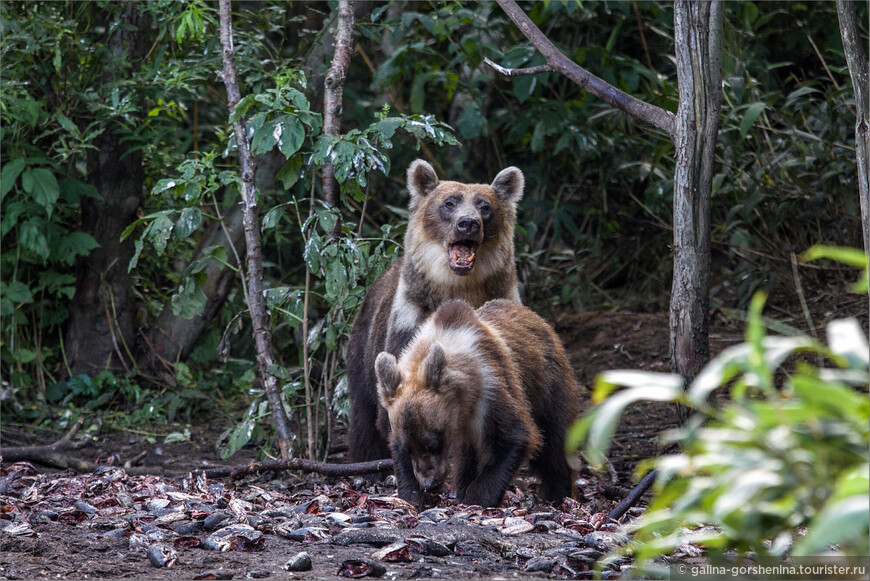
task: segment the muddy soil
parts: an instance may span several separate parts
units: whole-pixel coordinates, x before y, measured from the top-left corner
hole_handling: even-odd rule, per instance
[[[670,405],[636,405],[630,409],[619,428],[611,454],[614,474],[598,474],[581,468],[577,496],[557,507],[536,502],[533,485],[522,475],[510,489],[500,510],[458,506],[446,497],[435,511],[418,512],[395,497],[394,478],[374,485],[357,478],[329,479],[302,473],[267,474],[234,482],[176,476],[197,468],[242,464],[254,458],[255,450],[246,448],[228,461],[219,460],[212,443],[223,426],[195,426],[191,443],[151,444],[135,434],[105,434],[71,453],[89,461],[114,457],[118,466],[129,460],[155,468],[151,476],[132,476],[112,466],[92,474],[54,473],[46,468],[4,464],[0,487],[0,579],[251,579],[335,579],[340,575],[378,575],[388,579],[441,578],[590,578],[594,561],[620,536],[618,525],[601,523],[632,485],[632,472],[638,461],[661,453],[656,435],[678,423],[676,412]],[[556,317],[555,325],[565,343],[586,397],[596,373],[610,369],[669,370],[667,315],[619,312],[574,314]],[[711,326],[711,347],[714,353],[742,339],[742,323],[714,314]],[[57,434],[45,434],[37,440],[11,427],[2,429],[4,447],[55,441]],[[284,566],[301,551],[309,554],[313,568],[298,572],[288,571]],[[619,575],[620,563],[605,571],[606,577]],[[630,511],[622,521],[637,517],[639,509]]]

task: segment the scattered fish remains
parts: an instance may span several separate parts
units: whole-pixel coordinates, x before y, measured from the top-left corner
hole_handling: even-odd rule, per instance
[[[590,497],[604,495],[605,484],[586,483],[583,502],[567,499],[558,507],[538,502],[534,495],[510,487],[500,508],[459,505],[443,494],[436,507],[419,511],[396,495],[394,476],[376,485],[359,478],[336,481],[303,480],[291,487],[279,479],[266,483],[253,479],[232,483],[207,480],[204,476],[192,477],[131,476],[119,467],[103,467],[89,474],[45,474],[22,462],[0,469],[0,537],[5,545],[12,539],[38,538],[56,526],[72,527],[97,543],[124,543],[129,554],[140,559],[144,570],[177,568],[191,561],[192,552],[211,552],[216,569],[200,578],[231,578],[220,568],[224,553],[258,553],[270,546],[279,549],[284,557],[270,566],[262,561],[247,577],[294,575],[320,570],[329,575],[353,578],[383,576],[409,578],[441,576],[448,567],[488,560],[532,577],[543,574],[559,578],[590,579],[597,565],[604,578],[617,578],[631,563],[625,558],[600,566],[601,556],[627,542],[621,523],[603,524],[614,501]],[[633,509],[625,518],[634,519],[642,511]]]

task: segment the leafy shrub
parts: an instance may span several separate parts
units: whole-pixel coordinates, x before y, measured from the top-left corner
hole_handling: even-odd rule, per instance
[[[652,502],[644,515],[632,525],[633,541],[625,550],[633,552],[640,567],[651,567],[652,560],[688,542],[702,545],[713,558],[731,550],[743,556],[751,552],[759,556],[816,555],[835,545],[845,554],[866,554],[870,513],[868,471],[870,405],[867,394],[870,346],[857,321],[851,319],[830,322],[827,347],[805,336],[794,337],[766,336],[760,320],[765,296],[758,293],[751,303],[745,343],[728,348],[710,362],[685,391],[680,376],[632,371],[609,371],[597,377],[593,397],[599,404],[571,430],[569,446],[585,440],[585,455],[594,464],[602,462],[620,415],[629,404],[642,400],[679,402],[693,412],[683,427],[663,436],[666,441],[679,443],[682,452],[645,462],[639,469],[658,469]],[[794,531],[805,525],[808,534],[800,538]],[[867,255],[853,250],[851,255],[862,255],[866,278]],[[823,358],[828,363],[822,368],[809,362]],[[838,253],[814,250],[808,257]],[[866,293],[866,282],[855,289]],[[618,385],[629,388],[614,393]]]

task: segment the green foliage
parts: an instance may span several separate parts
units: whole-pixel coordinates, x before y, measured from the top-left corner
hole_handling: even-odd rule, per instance
[[[828,347],[808,337],[766,336],[761,319],[764,295],[753,298],[747,323],[746,342],[726,349],[704,368],[685,392],[679,376],[629,371],[605,372],[597,377],[592,399],[600,403],[569,432],[569,448],[584,442],[584,453],[591,463],[601,465],[620,415],[627,405],[641,400],[678,402],[692,411],[684,427],[664,436],[666,441],[679,443],[682,452],[645,462],[639,469],[657,468],[654,497],[646,513],[632,525],[633,541],[623,550],[632,553],[641,567],[654,571],[653,560],[688,542],[702,545],[713,558],[734,550],[740,555],[817,555],[836,545],[844,554],[859,555],[866,551],[870,513],[868,471],[870,406],[867,395],[870,345],[856,320],[838,320],[828,324]],[[810,363],[816,355],[829,362],[822,368]],[[808,533],[803,537],[796,535],[796,528],[806,526]],[[612,393],[621,385],[628,388]]]

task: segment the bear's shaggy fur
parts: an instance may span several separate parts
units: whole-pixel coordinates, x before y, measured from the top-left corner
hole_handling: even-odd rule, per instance
[[[375,283],[367,294],[351,332],[347,350],[348,387],[350,400],[349,455],[352,461],[364,461],[390,457],[387,439],[390,428],[384,411],[378,402],[374,369],[375,359],[382,350],[398,356],[422,324],[445,300],[462,299],[477,307],[492,299],[503,298],[519,302],[514,256],[513,238],[517,203],[523,195],[524,179],[522,172],[513,166],[502,170],[490,185],[439,181],[432,166],[423,160],[415,160],[407,170],[407,183],[410,194],[409,223],[404,242],[404,257],[396,261]]]
[[[551,326],[527,308],[509,300],[493,300],[476,310],[463,301],[446,301],[425,324],[398,360],[391,354],[383,351],[376,360],[379,400],[388,413],[391,428],[390,441],[401,498],[418,505],[426,504],[426,492],[436,490],[451,477],[459,503],[498,506],[509,483],[525,460],[541,481],[539,496],[554,502],[572,494],[572,472],[566,460],[565,433],[579,411],[579,391],[564,348]]]

